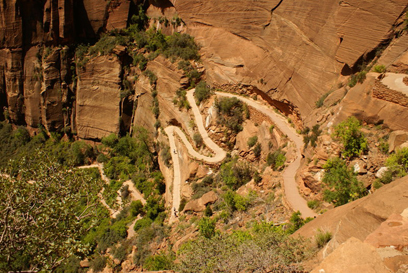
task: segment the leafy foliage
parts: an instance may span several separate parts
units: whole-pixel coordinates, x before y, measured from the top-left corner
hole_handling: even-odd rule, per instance
[[[212,219],[208,217],[203,217],[199,222],[198,226],[199,228],[200,235],[204,237],[209,239],[215,235],[216,233],[215,229],[216,223],[215,219]]]
[[[218,180],[222,182],[226,185],[231,189],[235,190],[250,181],[252,178],[253,171],[251,167],[248,162],[239,162],[237,158],[236,158],[222,164],[221,168],[219,173]]]
[[[274,170],[278,170],[282,168],[284,165],[286,161],[286,157],[284,152],[281,151],[281,149],[279,149],[272,153],[269,153],[266,160],[267,164],[271,166]]]
[[[205,81],[202,81],[198,83],[195,89],[194,95],[196,99],[198,104],[199,104],[209,98],[211,94],[211,90],[210,89]]]
[[[338,138],[342,141],[343,147],[344,145],[343,155],[349,158],[359,155],[364,152],[368,149],[368,145],[367,140],[362,132],[360,131],[361,127],[360,122],[353,116],[347,119],[336,126],[335,129],[334,136]]]
[[[390,177],[392,180],[392,177],[402,177],[408,174],[408,148],[404,146],[404,148],[399,149],[387,159],[386,164],[388,168],[388,172],[384,175]],[[384,181],[380,181],[383,182],[384,184]]]
[[[4,236],[0,236],[0,270],[17,271],[30,269],[45,270],[51,270],[55,268],[71,255],[75,253],[81,253],[86,254],[89,248],[81,242],[81,237],[87,233],[87,229],[95,224],[92,220],[96,215],[97,193],[100,189],[102,182],[87,172],[71,171],[41,151],[37,151],[30,158],[24,157],[18,161],[12,161],[7,169],[0,171],[4,174],[11,174],[9,177],[2,174],[0,186],[0,233]],[[11,169],[19,170],[12,174]]]
[[[258,141],[258,137],[256,136],[252,136],[254,137],[250,137],[247,142],[247,143],[249,147],[250,148],[254,146],[257,142]]]
[[[265,225],[251,231],[236,232],[231,234],[217,234],[209,238],[202,236],[195,240],[187,243],[182,246],[179,252],[178,258],[180,262],[177,266],[178,272],[186,273],[189,272],[293,272],[300,270],[300,262],[308,256],[310,252],[306,246],[305,242],[300,239],[291,238],[269,225]]]
[[[338,158],[329,159],[324,166],[325,172],[323,179],[323,183],[327,186],[323,193],[325,201],[332,202],[337,206],[343,205],[349,202],[357,199],[364,196],[366,194],[366,190],[363,186],[361,182],[357,180],[356,175],[352,170],[347,167],[346,162]]]
[[[312,147],[316,147],[318,138],[322,132],[321,128],[320,130],[320,125],[317,124],[313,126],[311,132],[309,127],[307,127],[303,130],[302,134],[305,136],[303,136],[304,148],[306,149],[310,141]]]
[[[317,244],[318,248],[322,248],[325,245],[331,240],[332,236],[331,232],[327,231],[324,231],[318,228],[317,233],[315,236],[316,246]]]
[[[240,100],[234,97],[230,98],[223,97],[215,101],[215,105],[219,114],[217,119],[217,123],[224,125],[230,130],[235,133],[241,132],[242,128],[242,124],[244,120],[244,116],[243,115],[244,111],[243,104]]]

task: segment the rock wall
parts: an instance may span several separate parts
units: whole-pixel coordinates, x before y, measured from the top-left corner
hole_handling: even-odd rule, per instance
[[[239,83],[255,86],[274,100],[292,104],[303,117],[308,115],[321,95],[327,92],[335,85],[339,75],[348,75],[360,65],[362,57],[372,51],[390,35],[394,24],[407,7],[406,1],[383,1],[380,6],[371,1],[343,1],[329,0],[319,1],[307,0],[303,1],[271,0],[252,1],[248,0],[238,2],[229,0],[192,0],[180,1],[172,0],[174,6],[188,26],[188,30],[202,46],[203,58],[210,80],[219,83]]]
[[[142,3],[149,7],[146,13],[156,18],[164,15],[170,19],[180,17],[186,25],[161,27],[164,33],[169,34],[175,30],[186,31],[194,36],[200,45],[207,81],[214,86],[246,86],[288,115],[301,127],[302,120],[309,115],[318,99],[337,84],[339,76],[349,75],[358,68],[365,56],[369,56],[377,47],[391,36],[395,25],[401,23],[401,16],[407,8],[406,0],[386,0],[379,5],[369,1],[355,0],[342,1],[326,0],[318,2],[311,0],[294,1],[280,0],[241,1],[219,0],[158,0]],[[3,109],[0,118],[5,119],[4,114],[13,123],[36,127],[41,124],[49,130],[65,130],[69,128],[83,138],[98,138],[110,132],[121,130],[131,130],[131,124],[152,124],[151,118],[142,114],[149,108],[142,104],[136,115],[132,113],[137,96],[122,101],[117,91],[122,88],[123,71],[116,72],[116,64],[120,70],[127,65],[110,63],[106,60],[92,60],[101,65],[115,66],[111,72],[100,71],[104,76],[95,74],[98,67],[89,75],[80,72],[75,76],[74,49],[76,45],[94,40],[103,32],[127,27],[130,16],[136,13],[139,0],[41,0],[37,1],[21,0],[5,0],[0,3],[0,105]],[[158,76],[159,102],[165,105],[173,99],[174,93],[183,83],[174,64],[160,60],[149,64]],[[170,107],[161,108],[160,122],[180,123],[189,130],[182,114]],[[399,49],[400,54],[390,56],[401,59],[405,52],[403,43],[392,45]],[[110,95],[97,97],[97,87]],[[101,119],[108,114],[113,123],[108,126],[109,121]],[[148,102],[151,98],[138,97],[140,102]],[[100,85],[91,82],[91,76],[100,81]],[[89,110],[101,106],[99,116],[95,116],[97,110]],[[151,96],[140,91],[140,96]],[[151,21],[151,25],[160,23]]]
[[[376,81],[373,90],[372,96],[375,98],[383,100],[394,103],[400,105],[404,107],[408,107],[408,96],[406,95],[401,92],[390,89],[379,81]]]

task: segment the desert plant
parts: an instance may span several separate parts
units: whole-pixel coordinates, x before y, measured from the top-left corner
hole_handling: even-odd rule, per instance
[[[349,158],[359,155],[364,152],[368,149],[368,145],[367,140],[364,135],[360,130],[361,129],[361,125],[358,119],[353,116],[347,119],[339,124],[335,127],[334,137],[335,137],[341,140],[344,148],[343,151],[343,155]]]
[[[366,190],[360,181],[358,181],[355,173],[351,169],[347,167],[346,162],[338,158],[329,159],[324,166],[325,172],[323,179],[323,183],[327,186],[323,193],[325,201],[332,202],[337,206],[343,205],[349,202],[357,199],[364,196],[366,194]]]
[[[256,136],[252,136],[254,137],[250,137],[247,142],[247,143],[249,147],[250,148],[254,146],[257,142],[258,141],[258,137]]]
[[[375,71],[373,72],[380,73],[384,73],[386,71],[386,67],[383,65],[375,65],[373,69]]]
[[[324,231],[318,228],[317,233],[315,236],[315,241],[318,248],[322,248],[325,245],[330,241],[332,237],[332,233],[328,231]]]

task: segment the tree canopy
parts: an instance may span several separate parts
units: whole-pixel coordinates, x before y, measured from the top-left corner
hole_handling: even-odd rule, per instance
[[[93,224],[92,218],[96,217],[97,192],[102,188],[102,183],[98,176],[93,174],[91,170],[71,170],[61,165],[44,153],[37,150],[30,158],[25,157],[18,161],[11,161],[7,169],[1,170],[0,181],[0,271],[40,270],[51,271],[68,257],[74,254],[86,254],[89,247],[81,242],[81,238]]]

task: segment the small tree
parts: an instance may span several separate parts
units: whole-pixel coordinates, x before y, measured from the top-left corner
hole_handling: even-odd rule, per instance
[[[199,222],[199,229],[200,235],[201,235],[209,239],[213,237],[215,234],[216,219],[211,219],[207,217],[203,217]]]
[[[199,104],[203,101],[209,98],[210,96],[210,88],[207,87],[207,83],[204,81],[200,81],[202,82],[198,83],[196,88],[194,94],[197,100],[198,104]]]
[[[387,166],[389,171],[392,175],[393,176],[398,177],[402,177],[408,174],[408,148],[404,147],[406,148],[399,149],[392,155],[387,159]]]
[[[328,187],[323,192],[325,201],[332,202],[337,206],[343,205],[349,202],[357,199],[364,196],[366,192],[364,187],[361,182],[357,180],[356,175],[350,168],[348,168],[345,162],[339,158],[335,158],[333,159],[329,159],[324,166],[325,172],[323,179],[323,183]]]
[[[361,153],[366,151],[368,148],[367,140],[362,132],[360,131],[361,127],[359,120],[353,116],[347,119],[336,126],[335,129],[334,136],[342,141],[343,147],[344,145],[343,155],[349,158],[360,155]]]

